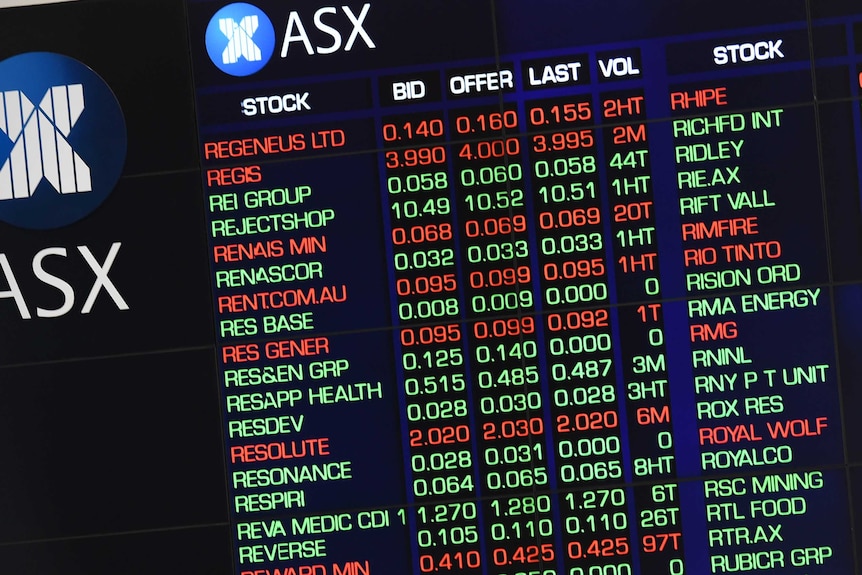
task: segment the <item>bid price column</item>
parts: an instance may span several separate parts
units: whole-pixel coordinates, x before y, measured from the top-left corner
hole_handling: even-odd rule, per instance
[[[537,501],[533,491],[549,485],[542,413],[544,399],[540,390],[534,297],[530,288],[532,277],[523,170],[519,162],[522,141],[513,134],[521,123],[514,105],[493,105],[452,111],[450,121],[456,140],[454,161],[463,264],[471,356],[470,361],[476,427],[482,434],[477,437],[482,494],[500,498],[485,501],[483,511],[487,526],[489,572],[498,575],[516,574],[545,562],[554,562],[553,525],[549,506]]]
[[[468,409],[469,404],[460,319],[459,282],[456,271],[453,214],[442,118],[434,113],[383,118],[382,136],[386,146],[394,148],[385,152],[385,185],[389,208],[399,340],[396,345],[400,352],[402,397],[405,401],[410,463],[408,497],[419,505],[414,508],[419,572],[455,571],[463,574],[480,569],[478,511],[475,501],[443,502],[454,499],[473,499],[475,495],[473,440]]]
[[[653,188],[651,178],[644,94],[640,89],[602,94],[602,111],[604,122],[613,124],[604,129],[608,189],[613,217],[611,224],[618,300],[622,302],[643,302],[636,305],[620,307],[619,322],[629,435],[629,451],[633,481],[659,483],[635,488],[635,507],[637,511],[637,539],[634,545],[639,548],[642,573],[679,575],[684,572],[680,512],[678,504],[672,425],[658,264]]]

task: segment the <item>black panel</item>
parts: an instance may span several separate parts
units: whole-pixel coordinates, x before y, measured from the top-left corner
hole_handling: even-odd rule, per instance
[[[151,575],[155,573],[162,575],[225,575],[230,574],[229,535],[227,526],[203,527],[138,534],[129,534],[59,541],[43,542],[12,546],[0,546],[0,564],[5,572],[27,575],[55,574],[72,575]]]
[[[0,60],[25,52],[44,51],[60,53],[77,59],[96,71],[114,91],[124,112],[129,136],[128,152],[124,174],[128,175],[193,167],[197,165],[190,71],[187,54],[188,44],[182,0],[124,0],[122,1],[80,1],[50,6],[5,10],[0,21]]]
[[[183,527],[226,521],[225,485],[213,356],[211,350],[86,361],[67,362],[0,370],[0,444],[5,460],[0,476],[0,506],[3,510],[0,539],[5,542],[150,529]]]

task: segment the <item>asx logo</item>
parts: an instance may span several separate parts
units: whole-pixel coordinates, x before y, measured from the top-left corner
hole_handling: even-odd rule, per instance
[[[262,69],[269,61],[275,51],[275,33],[272,23],[265,13],[255,6],[244,3],[235,3],[224,7],[215,13],[209,22],[206,33],[206,47],[212,63],[225,73],[236,76],[248,76]],[[322,6],[309,16],[295,10],[290,12],[287,19],[281,50],[281,58],[289,57],[292,44],[300,44],[308,56],[330,54],[340,51],[349,52],[361,40],[369,50],[376,48],[376,44],[363,25],[372,5],[366,2],[358,12],[348,6]]]
[[[14,56],[0,62],[0,221],[22,228],[42,230],[63,227],[82,219],[98,208],[113,190],[121,174],[125,160],[127,141],[123,113],[111,89],[93,70],[74,59],[53,53],[36,52]],[[69,313],[79,299],[74,285],[54,272],[68,267],[61,261],[70,255],[66,247],[48,247],[33,255],[28,271],[16,275],[6,253],[0,253],[0,301],[12,299],[22,319],[31,319],[33,315],[17,277],[32,277],[25,286],[41,283],[60,293],[59,304],[52,307],[46,304],[57,303],[56,297],[35,304],[35,316],[42,318],[60,317]],[[121,247],[121,242],[113,242],[101,263],[89,246],[77,245],[78,261],[69,268],[77,278],[90,275],[79,270],[83,262],[94,278],[80,311],[83,315],[91,312],[100,293],[105,292],[119,310],[130,309],[108,274]]]
[[[19,227],[33,229],[48,229],[66,226],[88,215],[98,207],[114,189],[125,162],[126,130],[122,111],[112,91],[98,75],[82,63],[62,55],[47,53],[28,53],[15,56],[0,62],[0,220]]]
[[[67,139],[85,107],[82,84],[54,86],[47,91],[37,107],[21,91],[8,91],[3,93],[0,102],[0,129],[14,142],[10,155],[0,169],[0,200],[31,197],[43,179],[47,179],[55,191],[61,193],[91,192],[92,188],[90,168],[72,147]]]
[[[275,45],[275,33],[272,23],[264,12],[255,6],[245,3],[233,3],[218,10],[208,24],[205,41],[208,54],[213,63],[222,71],[233,76],[247,76],[255,73],[264,67],[273,54]]]
[[[40,318],[53,318],[65,316],[72,311],[76,300],[80,299],[74,286],[48,269],[65,266],[54,258],[68,258],[68,250],[64,247],[49,247],[41,250],[33,256],[30,268],[35,279],[61,293],[62,301],[55,307],[44,307],[38,303],[35,308],[36,316]],[[91,313],[100,292],[104,290],[117,308],[122,311],[128,310],[129,306],[108,275],[121,247],[121,242],[114,242],[101,264],[87,245],[76,246],[77,251],[95,277],[79,313],[83,315]],[[0,281],[0,300],[11,299],[15,304],[22,320],[32,319],[31,305],[27,303],[25,296],[6,254],[0,253],[0,276],[9,289],[3,289]],[[77,277],[82,274],[76,269],[82,267],[78,264],[74,266]]]

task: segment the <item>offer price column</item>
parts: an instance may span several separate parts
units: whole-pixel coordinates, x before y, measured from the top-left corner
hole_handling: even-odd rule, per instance
[[[484,507],[487,529],[489,571],[499,575],[518,573],[541,562],[554,562],[553,525],[549,505],[538,510],[533,492],[549,485],[542,413],[544,399],[540,391],[536,321],[530,264],[531,252],[523,170],[519,162],[522,141],[514,134],[522,123],[514,105],[493,105],[452,111],[449,119],[454,131],[454,157],[463,264],[471,356],[473,406],[477,422],[482,494],[502,498],[486,501]]]

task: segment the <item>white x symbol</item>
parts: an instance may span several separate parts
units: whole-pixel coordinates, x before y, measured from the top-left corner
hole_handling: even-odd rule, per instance
[[[67,139],[85,107],[82,84],[64,86],[54,86],[45,93],[37,109],[21,91],[8,91],[0,94],[0,131],[5,132],[13,142],[12,152],[0,168],[0,200],[24,198],[31,197],[43,179],[47,179],[55,190],[63,194],[92,191],[90,168],[72,148]]]
[[[219,27],[224,36],[228,38],[229,42],[222,55],[223,64],[232,64],[237,62],[240,56],[251,62],[263,60],[260,49],[253,41],[252,37],[258,28],[259,24],[257,15],[249,15],[242,18],[238,25],[232,18],[219,18]]]

